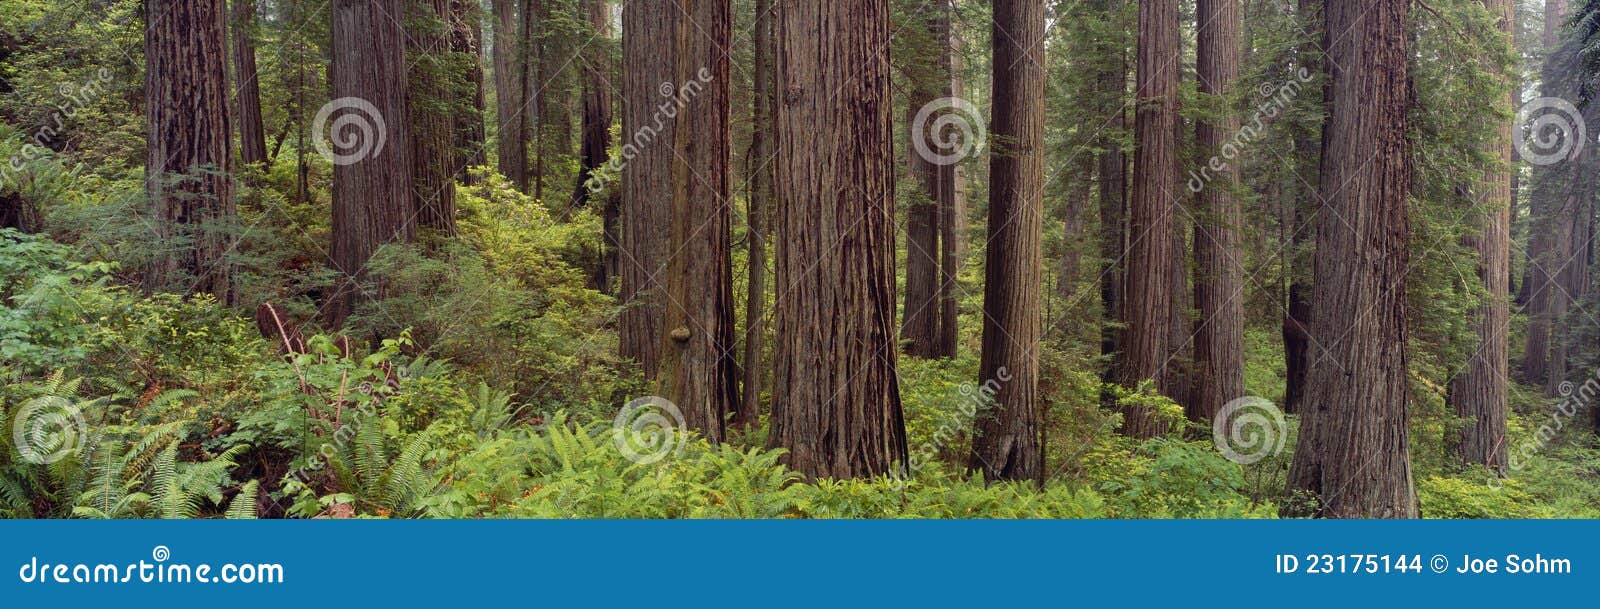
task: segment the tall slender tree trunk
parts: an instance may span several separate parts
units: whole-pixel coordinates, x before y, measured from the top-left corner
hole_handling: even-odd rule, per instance
[[[620,354],[638,362],[645,378],[654,379],[658,373],[662,344],[662,306],[665,301],[665,273],[668,249],[663,227],[668,226],[673,189],[674,143],[675,124],[661,109],[675,109],[673,98],[661,96],[661,83],[676,82],[676,52],[679,11],[670,4],[656,0],[629,0],[623,11],[623,93],[624,107],[622,154],[631,160],[622,166],[622,205],[620,217],[621,281],[619,298],[624,307],[619,317]]]
[[[412,187],[417,226],[431,230],[441,237],[453,236],[456,231],[456,218],[454,170],[456,162],[453,148],[455,120],[452,116],[456,89],[449,80],[438,76],[446,71],[452,44],[451,11],[450,0],[426,0],[417,4],[422,9],[412,18],[420,25],[407,35],[410,53],[405,64],[410,68],[410,91],[415,95],[408,101]]]
[[[730,224],[733,205],[729,185],[730,131],[730,62],[726,50],[731,39],[731,8],[729,0],[677,0],[681,5],[667,10],[681,10],[674,83],[677,103],[683,107],[676,115],[675,132],[694,136],[674,139],[673,189],[664,327],[668,330],[662,350],[661,385],[664,396],[674,401],[685,414],[686,424],[714,443],[725,437],[726,417],[738,408],[734,305],[732,297]]]
[[[491,0],[494,13],[492,29],[493,60],[496,101],[497,160],[499,171],[521,191],[528,191],[527,139],[522,110],[526,103],[522,93],[523,81],[518,40],[516,0]],[[536,0],[523,0],[525,11]]]
[[[607,163],[612,115],[611,85],[612,81],[611,55],[607,41],[611,36],[611,13],[606,0],[582,0],[591,36],[598,38],[583,47],[583,62],[582,139],[580,149],[580,168],[571,203],[575,207],[588,205],[590,192],[589,180],[595,170]],[[616,275],[617,257],[617,226],[619,211],[616,197],[606,197],[601,209],[604,242],[602,254],[595,270],[594,284],[601,291],[609,294],[611,279]]]
[[[1455,414],[1466,422],[1453,443],[1454,452],[1465,463],[1483,465],[1502,472],[1507,466],[1506,437],[1509,314],[1508,291],[1510,236],[1509,194],[1511,189],[1512,126],[1503,122],[1498,128],[1495,140],[1485,146],[1483,152],[1494,160],[1474,192],[1475,204],[1485,209],[1476,214],[1478,233],[1467,242],[1479,253],[1478,276],[1486,292],[1485,300],[1473,313],[1479,346],[1460,373],[1449,381],[1447,399]],[[1508,0],[1485,0],[1485,7],[1500,19],[1500,30],[1510,37],[1515,27],[1512,2]],[[1516,93],[1511,90],[1511,80],[1506,78],[1504,96],[1508,109],[1516,106]],[[1497,71],[1497,54],[1491,54],[1486,61],[1487,70]]]
[[[486,107],[485,83],[482,63],[481,30],[478,3],[473,0],[451,0],[451,9],[453,33],[452,40],[452,51],[469,58],[465,80],[472,89],[472,111],[456,118],[454,146],[457,153],[454,168],[459,179],[471,184],[472,178],[467,168],[486,164],[484,111]]]
[[[145,272],[144,291],[172,290],[209,292],[225,303],[233,299],[227,255],[232,248],[232,232],[225,226],[236,217],[230,162],[231,133],[228,103],[225,35],[226,11],[222,0],[148,0],[145,36],[146,69],[145,82],[147,133],[146,189],[153,206],[157,236],[164,249]]]
[[[783,1],[779,9],[778,62],[782,96],[777,108],[776,193],[777,315],[771,446],[786,449],[785,461],[792,469],[812,478],[887,475],[909,458],[896,370],[894,203],[894,163],[889,51],[889,1],[861,0],[847,4],[818,0]]]
[[[1570,161],[1535,168],[1533,189],[1530,194],[1530,207],[1528,261],[1517,301],[1524,304],[1528,319],[1521,369],[1525,381],[1531,384],[1545,384],[1552,376],[1550,368],[1553,323],[1557,320],[1556,309],[1563,307],[1565,297],[1556,286],[1557,276],[1565,262],[1570,240],[1571,222],[1566,220],[1577,208],[1569,205]],[[1547,55],[1543,69],[1543,96],[1569,98],[1574,94],[1565,84],[1565,73],[1573,69],[1571,53],[1562,49],[1561,32],[1566,16],[1567,0],[1546,0],[1542,41]]]
[[[931,133],[932,123],[928,114],[947,85],[935,81],[935,71],[916,70],[908,83],[909,95],[905,109],[907,165],[920,190],[911,200],[907,215],[906,242],[906,287],[902,317],[901,340],[907,355],[932,358],[937,355],[942,308],[940,304],[941,250],[939,245],[940,223],[939,181],[941,165],[919,153],[916,143],[938,141],[939,134]],[[942,12],[942,5],[922,5],[909,17],[917,24],[927,28],[930,37],[937,38],[935,12]],[[921,131],[918,126],[919,114],[922,120]]]
[[[234,0],[233,6],[231,43],[233,56],[237,101],[236,105],[240,144],[240,163],[247,166],[267,161],[265,135],[263,126],[254,38],[255,0]]]
[[[979,417],[974,437],[970,466],[990,479],[1031,480],[1044,483],[1043,406],[1038,395],[1038,347],[1041,340],[1041,259],[1044,122],[1044,0],[995,0],[994,9],[993,148],[991,152],[988,235],[984,290],[985,320],[983,326],[979,385],[997,384],[993,416]]]
[[[747,228],[748,264],[748,285],[745,317],[746,321],[741,402],[733,420],[735,426],[752,429],[759,425],[760,398],[766,370],[762,356],[766,325],[768,216],[773,202],[773,135],[776,130],[774,107],[776,98],[774,18],[774,0],[757,0],[755,4],[754,67],[752,102],[753,127],[749,152],[746,156],[748,192]]]
[[[1295,179],[1295,197],[1286,213],[1287,251],[1285,257],[1287,284],[1281,330],[1285,354],[1286,376],[1284,412],[1296,412],[1303,400],[1310,360],[1311,340],[1309,330],[1311,315],[1311,250],[1315,242],[1315,230],[1310,220],[1318,215],[1320,205],[1319,194],[1303,180]],[[1322,0],[1299,0],[1297,10],[1300,27],[1305,36],[1297,53],[1306,74],[1318,76],[1323,84],[1321,95],[1310,100],[1318,114],[1325,114],[1331,85],[1325,73],[1322,55],[1329,44],[1324,18],[1325,4]],[[1317,131],[1301,130],[1296,134],[1295,147],[1298,166],[1296,170],[1304,175],[1315,173],[1320,161],[1322,144],[1325,140],[1326,118]]]
[[[1111,134],[1100,139],[1095,171],[1098,184],[1100,235],[1100,251],[1103,262],[1100,285],[1102,312],[1107,322],[1120,320],[1125,277],[1124,257],[1127,252],[1127,157],[1120,143],[1120,134],[1126,127],[1125,104],[1127,77],[1126,46],[1119,40],[1096,45],[1097,55],[1104,57],[1105,67],[1096,77],[1097,108],[1107,117],[1105,131]],[[1113,323],[1103,323],[1101,335],[1101,355],[1115,357],[1120,331]],[[1121,10],[1122,0],[1097,0],[1097,14],[1108,16]]]
[[[403,14],[403,0],[334,0],[330,26],[332,62],[330,70],[333,97],[338,100],[328,124],[337,130],[341,116],[350,118],[348,133],[328,135],[335,142],[357,142],[353,149],[332,148],[341,158],[333,166],[332,261],[339,276],[333,296],[324,310],[328,327],[341,327],[359,299],[367,296],[360,286],[370,257],[385,243],[414,241],[415,233],[407,105],[405,49],[407,39],[401,24],[391,16]]]
[[[1411,518],[1418,514],[1408,450],[1407,405],[1409,399],[1405,294],[1409,232],[1406,205],[1412,177],[1406,133],[1409,100],[1407,0],[1327,0],[1327,31],[1349,33],[1335,38],[1328,54],[1332,80],[1332,99],[1320,180],[1329,213],[1319,214],[1312,333],[1320,347],[1311,364],[1299,438],[1289,479],[1289,489],[1317,496],[1316,516],[1346,518]],[[1305,506],[1290,504],[1285,512],[1301,512]]]
[[[537,25],[524,20],[526,32],[538,31],[537,38],[529,36],[530,50],[526,56],[527,66],[525,88],[527,98],[535,100],[525,108],[525,125],[535,126],[537,157],[533,179],[533,193],[542,200],[546,184],[552,180],[552,172],[573,150],[573,120],[572,115],[574,87],[570,77],[579,49],[586,46],[584,40],[575,40],[570,30],[557,15],[572,8],[572,0],[523,0],[536,6]]]
[[[1197,195],[1199,222],[1194,238],[1196,271],[1194,290],[1199,319],[1195,334],[1195,368],[1191,418],[1208,422],[1228,401],[1243,396],[1243,273],[1239,233],[1242,216],[1236,193],[1240,183],[1239,164],[1229,162]],[[1215,97],[1223,109],[1218,120],[1197,122],[1196,133],[1201,165],[1210,169],[1210,159],[1223,159],[1223,148],[1241,128],[1234,100],[1240,69],[1242,14],[1238,0],[1198,0],[1198,34],[1197,67],[1199,92]]]
[[[964,252],[961,247],[965,225],[964,187],[961,178],[962,167],[957,163],[938,165],[935,198],[939,207],[939,238],[940,276],[938,293],[939,303],[939,330],[935,356],[948,358],[955,357],[959,338],[959,299],[957,280]],[[958,98],[963,95],[955,50],[957,39],[951,20],[955,0],[940,0],[934,16],[936,24],[934,30],[939,39],[937,72],[942,75],[944,96]]]
[[[1147,0],[1139,2],[1136,98],[1139,102],[1135,118],[1136,147],[1133,196],[1128,211],[1128,234],[1126,292],[1120,306],[1119,319],[1124,325],[1113,376],[1116,383],[1134,389],[1151,380],[1156,388],[1167,386],[1165,364],[1169,356],[1169,329],[1173,297],[1171,273],[1178,272],[1171,241],[1177,182],[1176,132],[1177,124],[1178,9],[1176,0]],[[1136,406],[1125,409],[1122,432],[1133,437],[1146,438],[1164,434],[1168,426],[1148,407]]]

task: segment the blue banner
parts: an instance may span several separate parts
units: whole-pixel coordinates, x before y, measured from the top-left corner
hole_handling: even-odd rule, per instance
[[[0,598],[13,607],[108,605],[122,606],[283,606],[296,603],[407,606],[496,602],[519,606],[950,606],[1073,605],[1089,601],[1196,606],[1312,606],[1413,601],[1470,603],[1587,600],[1594,586],[1599,521],[385,521],[11,521],[0,525]]]

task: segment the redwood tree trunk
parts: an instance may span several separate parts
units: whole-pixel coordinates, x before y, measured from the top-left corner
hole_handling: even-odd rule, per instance
[[[908,80],[909,94],[905,110],[907,167],[920,189],[912,199],[908,210],[905,242],[906,258],[905,294],[902,316],[901,341],[907,355],[932,358],[937,355],[940,334],[941,254],[939,243],[941,212],[938,199],[940,165],[918,153],[915,143],[937,141],[938,135],[930,132],[931,120],[924,116],[923,132],[917,129],[918,114],[940,97],[944,86],[933,81],[934,75],[931,71],[917,70]],[[926,26],[930,31],[938,25],[932,13],[942,7],[921,6],[909,16],[916,24]]]
[[[147,130],[147,189],[156,218],[156,234],[164,249],[147,269],[143,285],[146,292],[168,290],[209,292],[223,302],[231,302],[230,269],[226,257],[233,241],[225,225],[236,217],[230,174],[231,135],[227,85],[225,41],[225,8],[222,0],[148,0],[145,36],[146,70],[145,83]]]
[[[773,202],[773,141],[771,135],[775,133],[774,104],[776,97],[774,59],[775,51],[773,1],[757,0],[755,6],[754,63],[752,113],[755,126],[752,130],[750,149],[745,161],[748,172],[747,242],[748,246],[748,287],[745,314],[745,335],[741,402],[733,420],[733,425],[748,428],[758,427],[761,390],[766,371],[762,356],[766,325],[768,216]]]
[[[337,131],[341,117],[351,118],[346,131],[327,134],[336,143],[357,143],[351,148],[336,146],[330,150],[342,157],[333,166],[332,262],[340,276],[325,314],[329,327],[340,327],[353,309],[356,299],[369,296],[359,286],[369,259],[384,243],[413,241],[415,234],[406,90],[405,34],[400,23],[389,16],[402,14],[403,0],[334,0],[330,27],[332,56],[331,85],[337,111],[329,117],[330,128]]]
[[[1124,387],[1135,388],[1151,380],[1156,388],[1165,386],[1165,364],[1169,355],[1169,328],[1173,296],[1171,274],[1177,272],[1171,240],[1177,180],[1176,134],[1177,120],[1178,13],[1176,0],[1148,0],[1139,2],[1136,98],[1140,100],[1135,118],[1136,149],[1133,196],[1129,206],[1126,290],[1118,315],[1125,328],[1119,341],[1113,379]],[[1122,432],[1139,439],[1164,435],[1167,426],[1148,407],[1134,406],[1125,410]]]
[[[1197,421],[1209,421],[1226,402],[1244,395],[1243,368],[1243,275],[1239,231],[1242,219],[1237,193],[1240,174],[1237,162],[1231,162],[1197,193],[1199,223],[1194,237],[1196,269],[1194,290],[1199,319],[1195,334],[1195,368],[1191,416]],[[1223,148],[1237,133],[1241,124],[1231,102],[1240,72],[1242,16],[1238,0],[1199,0],[1196,18],[1199,24],[1197,66],[1199,92],[1216,97],[1225,109],[1214,122],[1200,121],[1196,128],[1200,164],[1208,165],[1211,158],[1223,159]]]
[[[940,313],[939,334],[934,352],[937,357],[955,357],[959,338],[959,299],[957,279],[961,265],[965,207],[962,200],[963,190],[960,179],[961,166],[957,163],[938,165],[935,196],[939,209],[940,279],[938,293]],[[939,54],[936,72],[942,76],[944,96],[960,98],[963,94],[957,68],[958,61],[953,50],[956,41],[951,19],[955,0],[939,0],[934,17],[935,23],[934,32],[938,36]]]
[[[1041,338],[1041,259],[1044,114],[1044,0],[997,0],[994,5],[993,37],[994,57],[992,140],[987,254],[985,258],[984,315],[979,385],[997,384],[993,415],[980,417],[976,425],[970,467],[983,472],[986,479],[1044,480],[1043,407],[1038,395],[1038,348]]]
[[[623,10],[623,85],[624,115],[622,155],[629,161],[622,166],[622,203],[620,225],[621,270],[619,331],[621,355],[638,362],[645,378],[656,378],[661,355],[667,235],[662,231],[668,224],[673,191],[671,171],[674,164],[674,121],[662,114],[658,108],[674,108],[671,98],[661,96],[661,83],[675,82],[677,68],[675,63],[679,12],[674,6],[655,0],[630,0]]]
[[[1479,347],[1448,385],[1448,402],[1457,416],[1466,422],[1453,443],[1454,452],[1464,463],[1483,465],[1501,472],[1507,467],[1506,436],[1509,314],[1508,291],[1510,236],[1510,207],[1511,175],[1509,171],[1513,150],[1511,124],[1502,122],[1498,127],[1495,141],[1485,146],[1484,153],[1495,160],[1475,191],[1475,204],[1485,208],[1476,215],[1479,233],[1468,241],[1479,253],[1478,276],[1486,292],[1486,301],[1473,312]],[[1508,0],[1485,0],[1486,9],[1500,18],[1500,30],[1509,36],[1514,29],[1513,4]],[[1507,108],[1516,108],[1516,96],[1508,79],[1505,83]],[[1492,72],[1498,70],[1491,58],[1485,68]]]
[[[472,112],[456,118],[454,145],[457,152],[455,171],[459,179],[470,183],[472,178],[468,173],[468,168],[486,164],[484,112],[486,105],[485,84],[482,64],[481,31],[477,2],[470,0],[451,0],[451,9],[453,33],[452,40],[452,50],[468,59],[466,81],[472,89]]]
[[[588,205],[590,190],[589,180],[595,170],[607,162],[612,116],[610,52],[605,41],[611,37],[611,13],[606,0],[582,0],[591,34],[596,39],[583,46],[584,90],[582,105],[582,135],[579,173],[570,204],[575,207]],[[611,279],[616,273],[617,255],[616,234],[619,211],[615,197],[606,197],[601,212],[604,230],[603,253],[595,271],[594,283],[601,292],[609,293]]]
[[[726,419],[738,406],[731,271],[730,225],[732,206],[728,182],[730,143],[729,102],[730,97],[728,48],[731,37],[731,8],[729,0],[674,0],[681,5],[666,9],[683,12],[678,27],[675,79],[676,101],[682,108],[676,115],[676,132],[694,136],[675,139],[671,166],[672,194],[667,288],[661,368],[661,389],[684,413],[687,426],[714,443],[725,437]]]
[[[520,190],[526,192],[528,188],[527,137],[521,111],[525,103],[522,93],[523,81],[519,58],[516,5],[515,0],[493,0],[494,15],[492,29],[494,78],[496,91],[496,107],[497,161],[500,172]],[[524,0],[525,5],[535,0]]]
[[[776,192],[777,316],[771,445],[786,449],[785,462],[792,468],[812,478],[886,475],[909,458],[896,371],[894,253],[894,167],[889,48],[888,0],[861,0],[847,4],[821,0],[793,0],[779,7],[778,60],[782,97],[777,109]]]
[[[452,116],[455,90],[450,81],[437,75],[446,70],[452,43],[450,0],[427,0],[418,4],[423,10],[413,18],[432,21],[408,35],[411,53],[407,60],[411,73],[411,91],[417,95],[409,102],[412,190],[415,201],[416,224],[447,238],[456,232],[454,168],[456,161],[453,148],[455,120]]]
[[[255,0],[234,0],[233,9],[232,47],[236,84],[237,104],[237,119],[240,143],[240,161],[244,166],[267,161],[265,136],[262,119],[254,37]]]
[[[1409,400],[1405,291],[1405,275],[1409,261],[1407,203],[1411,177],[1406,129],[1408,103],[1407,0],[1327,0],[1328,32],[1349,32],[1334,38],[1329,57],[1332,92],[1320,186],[1329,211],[1319,215],[1313,303],[1316,311],[1310,330],[1320,348],[1309,375],[1298,445],[1289,478],[1289,489],[1317,496],[1316,516],[1347,518],[1410,518],[1418,515],[1408,451],[1407,406]],[[1285,510],[1293,514],[1305,508],[1291,503]]]

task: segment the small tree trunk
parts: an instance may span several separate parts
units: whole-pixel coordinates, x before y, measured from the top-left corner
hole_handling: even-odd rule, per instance
[[[965,227],[964,187],[962,181],[960,163],[937,166],[936,193],[934,197],[938,206],[940,274],[938,294],[940,308],[937,343],[934,353],[937,357],[955,358],[959,336],[959,299],[957,280],[964,253],[961,248]],[[951,20],[955,0],[940,0],[934,15],[935,25],[933,29],[939,41],[938,73],[942,75],[945,96],[960,98],[963,94],[954,48],[957,43]]]
[[[427,0],[417,4],[422,9],[412,19],[432,22],[406,36],[411,45],[407,63],[410,68],[410,91],[415,92],[415,99],[408,102],[411,164],[417,226],[434,231],[440,237],[452,236],[456,233],[454,167],[456,162],[452,147],[455,123],[451,115],[455,91],[450,82],[437,76],[444,71],[452,43],[450,0]]]
[[[484,111],[486,106],[485,88],[480,37],[481,27],[477,3],[471,0],[451,0],[451,9],[453,33],[451,47],[453,52],[466,56],[469,60],[465,79],[472,90],[472,112],[456,118],[454,144],[457,154],[455,162],[455,174],[465,183],[473,183],[467,168],[486,164]]]
[[[757,0],[755,5],[754,78],[752,101],[753,123],[750,149],[746,159],[748,191],[747,233],[748,257],[748,285],[745,315],[746,322],[741,403],[732,423],[736,426],[751,429],[758,427],[761,391],[766,369],[762,362],[767,293],[767,216],[772,206],[773,144],[771,137],[776,128],[773,104],[776,98],[773,58],[775,53],[773,0]]]
[[[580,151],[580,168],[571,203],[574,208],[588,205],[591,189],[589,181],[594,172],[608,161],[612,117],[610,52],[605,42],[609,39],[611,30],[611,13],[606,0],[583,0],[590,35],[597,39],[583,46],[584,90],[582,105],[582,139]],[[601,293],[609,293],[611,280],[616,273],[617,257],[617,224],[619,213],[616,197],[606,197],[601,210],[604,233],[603,251],[594,272],[594,284]]]
[[[254,37],[255,0],[234,0],[233,11],[232,46],[236,85],[240,149],[240,163],[248,165],[267,162],[265,136],[261,113],[261,107]]]
[[[493,60],[496,101],[497,162],[500,172],[520,190],[527,192],[528,186],[526,147],[527,139],[522,117],[522,109],[525,103],[522,93],[522,77],[519,58],[516,5],[514,0],[492,0],[494,15],[492,28]],[[525,5],[535,0],[524,0]]]

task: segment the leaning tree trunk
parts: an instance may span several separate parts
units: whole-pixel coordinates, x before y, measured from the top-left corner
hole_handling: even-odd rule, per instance
[[[1042,263],[1044,96],[1043,39],[1045,28],[1043,0],[997,0],[994,5],[993,148],[991,152],[989,218],[984,290],[984,317],[979,385],[996,386],[993,416],[979,417],[974,435],[970,467],[983,472],[986,479],[1044,480],[1043,407],[1038,395]]]
[[[240,163],[247,166],[267,161],[266,143],[262,115],[254,39],[255,0],[234,0],[232,20],[232,49],[236,83],[237,100],[236,105],[240,144]]]
[[[437,76],[447,70],[452,41],[450,0],[427,0],[418,4],[425,10],[413,19],[430,21],[408,34],[411,54],[407,58],[410,74],[410,91],[416,95],[408,104],[410,120],[412,183],[417,227],[429,229],[441,237],[453,236],[456,232],[454,167],[456,160],[453,149],[455,121],[453,117],[456,89],[450,80]]]
[[[745,159],[749,192],[747,202],[748,287],[745,314],[745,340],[742,372],[741,403],[732,421],[735,426],[752,429],[759,425],[760,399],[766,368],[762,363],[763,345],[766,327],[768,218],[773,202],[773,162],[774,106],[776,98],[774,21],[772,0],[757,0],[755,5],[754,64],[752,110],[754,124],[749,151]]]
[[[372,296],[360,284],[366,276],[366,266],[371,256],[385,243],[413,241],[415,234],[406,90],[405,34],[400,23],[389,16],[402,14],[403,0],[334,0],[330,28],[333,65],[330,70],[334,101],[324,107],[334,146],[328,150],[334,160],[333,175],[332,262],[338,275],[334,293],[324,312],[329,327],[340,328],[358,299]]]
[[[1243,396],[1243,276],[1239,232],[1243,218],[1236,194],[1240,180],[1239,163],[1230,162],[1197,193],[1199,223],[1194,236],[1195,262],[1194,296],[1200,319],[1194,334],[1195,361],[1191,419],[1209,422],[1227,401]],[[1199,23],[1197,61],[1198,83],[1201,94],[1213,96],[1222,108],[1217,120],[1197,122],[1198,163],[1211,170],[1210,159],[1224,159],[1223,148],[1238,132],[1241,124],[1232,104],[1240,71],[1242,16],[1239,0],[1199,0],[1196,18]]]
[[[1312,493],[1317,499],[1314,515],[1344,518],[1410,518],[1418,514],[1408,450],[1407,405],[1409,400],[1405,290],[1409,256],[1406,202],[1412,182],[1407,137],[1408,84],[1407,0],[1327,0],[1328,32],[1349,32],[1335,37],[1328,56],[1332,77],[1331,105],[1320,180],[1328,213],[1319,214],[1313,302],[1316,312],[1310,330],[1320,350],[1310,369],[1298,445],[1289,478],[1289,491]],[[1285,512],[1301,513],[1305,506],[1289,504]]]
[[[811,478],[887,475],[909,458],[896,370],[894,253],[894,163],[889,48],[888,0],[861,0],[847,4],[821,0],[791,0],[779,7],[779,79],[784,94],[777,108],[776,192],[777,316],[771,445],[787,450],[784,460],[793,469]]]
[[[482,51],[480,42],[481,26],[478,10],[478,3],[471,0],[451,0],[452,38],[451,50],[465,58],[465,80],[472,89],[472,111],[456,118],[454,145],[457,154],[454,164],[454,170],[459,179],[471,184],[472,177],[468,172],[469,168],[486,164],[484,112],[486,104],[485,86],[482,62]]]
[[[1472,313],[1479,347],[1466,363],[1466,368],[1449,381],[1447,399],[1456,416],[1466,421],[1451,447],[1463,463],[1483,465],[1497,471],[1504,471],[1508,462],[1506,448],[1509,309],[1508,296],[1511,177],[1509,169],[1513,153],[1511,124],[1502,122],[1497,126],[1495,139],[1484,147],[1484,154],[1493,159],[1474,193],[1475,203],[1483,209],[1475,214],[1479,232],[1468,241],[1479,252],[1478,277],[1486,292],[1485,301]],[[1514,29],[1513,4],[1508,0],[1485,0],[1486,9],[1500,18],[1500,30],[1509,36]],[[1503,84],[1506,108],[1516,108],[1516,94],[1508,78]],[[1486,62],[1488,71],[1497,72],[1495,53]]]
[[[154,230],[163,248],[146,271],[143,286],[146,292],[169,290],[209,292],[223,302],[231,302],[229,253],[233,239],[227,225],[236,216],[232,184],[229,178],[231,137],[225,59],[225,9],[222,0],[147,0],[147,25],[145,30],[147,147],[146,186],[156,218]]]
[[[1165,364],[1169,356],[1169,328],[1173,296],[1171,274],[1177,272],[1172,248],[1174,193],[1177,183],[1176,131],[1177,123],[1178,10],[1176,0],[1145,0],[1138,4],[1137,96],[1140,100],[1135,119],[1136,150],[1133,195],[1128,212],[1127,277],[1119,318],[1125,328],[1121,337],[1113,377],[1115,382],[1132,390],[1152,380],[1155,387],[1165,387]],[[1138,439],[1164,435],[1167,426],[1149,406],[1132,406],[1125,409],[1121,432]]]
[[[611,37],[611,12],[607,0],[583,0],[590,35],[596,38],[583,47],[583,60],[582,137],[580,149],[580,168],[571,203],[574,208],[588,205],[591,192],[590,179],[595,171],[607,162],[612,118],[610,51],[605,41]],[[601,211],[603,230],[603,251],[594,272],[594,285],[604,293],[609,293],[611,280],[616,273],[617,257],[617,224],[619,211],[616,198],[607,196]]]
[[[522,93],[523,81],[518,41],[516,5],[515,0],[492,0],[494,13],[492,29],[493,61],[496,102],[497,161],[500,172],[520,190],[526,192],[528,188],[527,139],[522,110],[525,104]],[[535,0],[523,0],[524,5],[530,4]]]
[[[637,361],[645,378],[653,379],[657,375],[661,354],[667,238],[662,229],[671,220],[668,211],[673,196],[672,173],[674,165],[674,122],[659,112],[659,107],[674,108],[671,99],[661,96],[661,83],[674,82],[679,10],[667,3],[654,0],[630,0],[623,10],[623,96],[624,103],[622,156],[629,161],[622,165],[622,200],[619,235],[621,279],[619,299],[623,306],[618,323],[621,356]]]
[[[675,132],[694,135],[675,139],[671,169],[672,190],[666,303],[660,375],[662,394],[680,407],[688,427],[714,443],[724,439],[726,419],[738,406],[731,271],[731,196],[729,185],[730,129],[730,62],[726,50],[731,39],[731,8],[729,0],[702,0],[667,9],[684,11],[678,26],[674,92],[681,109],[676,115]]]

